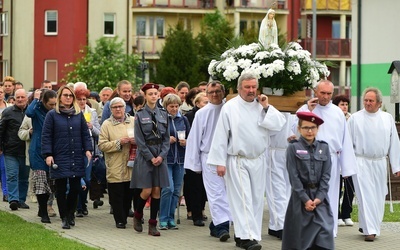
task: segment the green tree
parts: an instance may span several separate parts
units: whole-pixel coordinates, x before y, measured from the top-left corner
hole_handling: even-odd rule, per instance
[[[208,70],[208,66],[211,60],[219,57],[229,46],[229,41],[234,38],[234,28],[218,10],[213,13],[206,14],[203,19],[201,25],[201,31],[196,39],[198,43],[199,49],[199,55],[200,65],[199,72],[201,75],[203,81],[207,81],[209,77]]]
[[[157,64],[157,74],[155,78],[157,83],[166,85],[167,86],[174,86],[181,81],[185,81],[192,85],[196,85],[200,81],[199,72],[198,47],[196,42],[193,37],[192,32],[188,30],[184,30],[182,23],[178,23],[174,28],[169,28],[163,49],[161,53],[159,62]]]
[[[107,86],[114,88],[120,80],[128,80],[134,84],[136,79],[136,72],[138,68],[139,58],[136,54],[126,54],[123,48],[123,41],[118,42],[118,37],[110,38],[103,37],[97,40],[95,48],[89,45],[78,52],[82,55],[75,61],[65,65],[66,69],[65,79],[62,79],[62,82],[74,82],[81,81],[87,83],[89,89],[99,91],[104,87]]]

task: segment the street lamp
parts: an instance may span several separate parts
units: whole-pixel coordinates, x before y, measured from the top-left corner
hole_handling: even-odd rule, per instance
[[[145,61],[145,53],[146,52],[142,51],[142,58],[140,63],[139,64],[139,68],[142,74],[141,73],[142,77],[142,87],[145,83],[145,72],[148,67],[148,62]]]

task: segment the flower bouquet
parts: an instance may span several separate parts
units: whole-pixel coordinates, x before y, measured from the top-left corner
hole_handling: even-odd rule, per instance
[[[210,75],[226,84],[227,86],[235,89],[237,85],[237,80],[243,72],[250,72],[255,74],[259,78],[259,88],[268,87],[274,89],[283,89],[285,95],[290,95],[296,92],[310,87],[314,87],[320,79],[328,77],[330,73],[326,65],[312,59],[309,51],[305,50],[296,42],[290,42],[283,51],[277,44],[271,44],[267,49],[258,43],[254,43],[247,45],[242,45],[237,48],[233,48],[229,49],[222,54],[219,61],[213,59],[207,68]]]

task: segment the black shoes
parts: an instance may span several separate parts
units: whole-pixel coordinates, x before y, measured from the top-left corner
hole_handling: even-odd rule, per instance
[[[236,245],[236,246],[242,248],[246,250],[259,250],[263,247],[255,240],[243,240],[236,238],[235,237]]]
[[[282,234],[283,230],[276,230],[268,229],[268,235],[274,236],[278,238],[278,239],[282,239]]]
[[[3,202],[8,202],[8,195],[3,195]]]
[[[116,223],[116,227],[120,229],[125,229],[126,227],[127,226],[123,223]]]
[[[205,226],[204,222],[202,221],[204,220],[197,220],[193,222],[194,226],[198,226],[201,227]]]
[[[93,201],[93,208],[96,209],[100,206],[103,206],[104,202],[101,200],[97,199]]]
[[[78,218],[84,217],[84,215],[82,211],[83,210],[77,210],[76,215],[76,217],[80,217]]]
[[[18,204],[18,208],[25,209],[29,209],[30,207],[24,202],[19,202]]]
[[[70,226],[67,218],[62,218],[62,228],[65,229],[70,229]]]
[[[50,224],[51,223],[50,219],[48,215],[44,215],[41,217],[41,221],[42,223],[46,223]]]
[[[88,210],[89,209],[86,208],[82,209],[82,214],[85,216],[89,215],[88,214]]]
[[[226,242],[230,237],[229,232],[225,231],[223,232],[219,235],[219,240],[222,242]]]
[[[16,211],[14,210],[18,210],[19,205],[17,201],[11,201],[9,206],[11,210]]]

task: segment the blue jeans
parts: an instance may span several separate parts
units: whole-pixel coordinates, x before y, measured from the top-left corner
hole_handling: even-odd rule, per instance
[[[6,174],[5,165],[4,154],[1,154],[0,157],[0,172],[1,180],[0,178],[1,183],[1,187],[3,195],[8,195],[7,188],[6,179],[7,181]]]
[[[175,212],[178,202],[183,180],[184,172],[183,164],[173,163],[175,164],[168,164],[169,187],[162,188],[160,204],[159,218],[160,222],[167,222],[174,221],[174,216]]]
[[[29,176],[30,168],[26,165],[25,160],[26,160],[24,156],[13,156],[5,155],[5,164],[7,180],[8,202],[12,201],[25,202],[27,194],[29,181]]]

